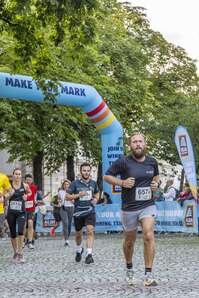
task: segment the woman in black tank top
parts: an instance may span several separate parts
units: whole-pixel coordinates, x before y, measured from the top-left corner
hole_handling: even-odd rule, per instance
[[[21,170],[17,168],[13,171],[13,180],[11,186],[12,184],[13,193],[9,200],[9,204],[7,216],[7,220],[9,225],[11,237],[11,241],[14,252],[13,260],[16,261],[20,262],[24,262],[23,253],[24,232],[25,222],[25,203],[27,195],[31,193],[30,189],[28,185],[22,182],[22,179]],[[17,225],[18,227],[18,237],[17,234]]]

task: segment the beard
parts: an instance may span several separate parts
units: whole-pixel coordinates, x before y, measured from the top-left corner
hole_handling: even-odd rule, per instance
[[[83,181],[84,180],[88,180],[90,177],[90,175],[86,175],[82,174]]]
[[[132,154],[133,154],[135,158],[139,159],[145,156],[145,149],[144,149],[138,148],[140,149],[130,149],[132,150]]]

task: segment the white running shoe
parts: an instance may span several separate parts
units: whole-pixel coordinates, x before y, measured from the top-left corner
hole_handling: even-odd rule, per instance
[[[22,263],[21,264],[25,263],[25,259],[23,255],[22,254],[18,254],[18,260],[17,258],[18,263]]]
[[[158,284],[157,280],[155,279],[152,273],[153,272],[147,272],[147,274],[145,276],[144,282],[144,286],[157,286]]]
[[[134,273],[133,269],[127,269],[126,272],[126,280],[129,285],[134,285],[135,284]]]
[[[28,244],[28,248],[32,250],[33,248],[34,250],[34,246],[31,242],[29,243]]]

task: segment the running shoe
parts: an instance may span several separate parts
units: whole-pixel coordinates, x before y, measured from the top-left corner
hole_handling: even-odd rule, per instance
[[[85,263],[88,264],[94,263],[94,258],[93,260],[92,254],[89,254],[86,256]]]
[[[81,252],[76,252],[75,262],[76,260],[76,262],[80,262],[82,257],[82,252],[83,254],[84,249],[82,248]]]
[[[32,242],[29,242],[28,244],[28,248],[32,250],[34,249],[34,244],[33,246]]]
[[[18,263],[22,263],[21,264],[25,263],[25,259],[23,255],[24,254],[18,254],[18,258],[17,259]]]
[[[50,233],[51,236],[54,237],[55,237],[55,228],[53,228],[55,227],[51,228]]]
[[[157,280],[155,279],[152,273],[153,272],[147,272],[147,274],[145,276],[144,282],[144,286],[157,286],[158,284]]]
[[[126,272],[126,280],[129,285],[134,285],[135,284],[134,273],[133,269],[131,268],[132,269],[127,269]]]
[[[18,260],[18,253],[16,252],[13,256],[12,262],[13,261],[15,264]]]
[[[69,245],[69,241],[67,239],[64,244],[65,247],[68,247]]]

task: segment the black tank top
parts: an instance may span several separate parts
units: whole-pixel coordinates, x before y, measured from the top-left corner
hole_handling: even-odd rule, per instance
[[[25,211],[25,202],[23,198],[23,197],[26,192],[23,182],[22,181],[20,188],[16,189],[14,187],[12,183],[12,187],[15,191],[13,195],[11,197],[9,201],[9,207],[8,212],[17,213],[24,213]]]

